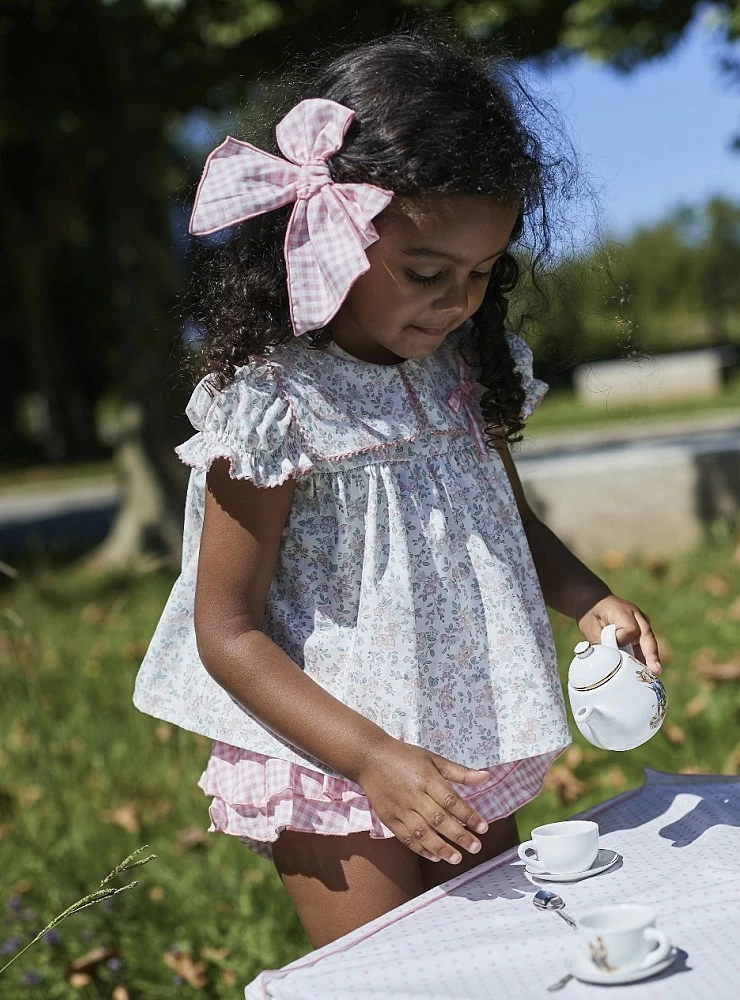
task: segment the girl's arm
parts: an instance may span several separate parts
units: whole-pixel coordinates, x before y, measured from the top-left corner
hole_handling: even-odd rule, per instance
[[[487,772],[474,771],[432,753],[390,737],[384,730],[348,707],[310,678],[262,630],[265,605],[277,562],[282,533],[291,508],[295,486],[290,482],[274,488],[259,488],[244,480],[231,479],[227,461],[217,460],[208,474],[195,600],[195,629],[199,654],[208,672],[232,697],[278,736],[360,784],[382,820],[405,845],[424,857],[458,863],[462,856],[437,833],[475,854],[481,844],[465,827],[484,833],[488,826],[480,815],[455,794],[448,781],[477,786],[488,780]]]
[[[634,643],[647,666],[656,674],[661,672],[657,642],[647,617],[635,604],[613,595],[608,586],[575,556],[567,547],[533,512],[527,500],[508,445],[502,437],[496,446],[506,469],[524,526],[533,559],[545,600],[549,607],[575,620],[585,637],[591,642],[599,643],[602,628],[608,624],[616,624],[618,628],[618,640],[620,644]]]

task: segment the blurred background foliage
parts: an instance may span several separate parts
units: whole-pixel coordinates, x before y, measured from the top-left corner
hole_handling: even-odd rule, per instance
[[[583,51],[624,71],[674,48],[702,3],[683,0],[504,0],[500,2],[379,0],[357,5],[335,0],[0,0],[0,351],[0,462],[3,468],[115,458],[123,498],[110,535],[88,562],[92,570],[131,564],[148,554],[177,560],[183,476],[171,448],[189,432],[182,414],[189,387],[179,373],[182,332],[176,297],[184,279],[188,203],[206,152],[236,120],[259,119],[284,69],[323,50],[435,18],[479,44],[504,47],[518,59],[563,60]],[[686,208],[651,230],[637,233],[625,246],[607,245],[562,259],[551,280],[554,306],[536,320],[543,376],[562,382],[576,361],[632,350],[658,351],[723,342],[738,336],[737,268],[740,255],[739,207],[720,201]],[[730,42],[740,34],[740,5],[734,1],[709,4],[720,33]],[[738,69],[728,54],[722,64],[731,82]]]

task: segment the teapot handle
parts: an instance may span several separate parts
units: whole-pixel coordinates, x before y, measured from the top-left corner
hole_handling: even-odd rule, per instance
[[[629,643],[622,647],[618,646],[616,636],[617,626],[614,624],[609,624],[602,629],[601,636],[601,644],[617,649],[620,649],[625,652],[630,656],[634,656],[633,646]]]

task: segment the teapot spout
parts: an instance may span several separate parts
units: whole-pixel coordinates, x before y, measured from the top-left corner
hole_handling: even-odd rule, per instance
[[[598,738],[593,728],[593,723],[597,721],[599,716],[603,716],[603,713],[592,705],[587,706],[583,706],[574,713],[574,719],[579,729],[585,738],[595,746],[601,749],[609,749]]]

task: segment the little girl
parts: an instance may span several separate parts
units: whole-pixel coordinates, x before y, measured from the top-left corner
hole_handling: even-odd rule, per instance
[[[200,786],[211,797],[212,829],[234,835],[274,862],[313,944],[320,946],[518,842],[514,812],[539,793],[548,768],[570,741],[545,604],[576,620],[586,638],[596,642],[605,623],[616,623],[620,642],[637,642],[648,667],[659,673],[658,650],[646,616],[634,604],[615,596],[535,517],[525,497],[508,448],[547,388],[533,377],[531,352],[506,326],[507,300],[519,274],[511,249],[527,228],[546,227],[545,199],[553,180],[537,139],[519,113],[500,72],[447,45],[420,37],[399,36],[355,49],[328,65],[308,93],[278,124],[273,154],[229,137],[208,159],[196,198],[190,230],[199,235],[233,227],[229,240],[218,244],[199,313],[207,334],[203,377],[186,411],[196,433],[177,452],[192,469],[187,498],[182,568],[136,681],[135,703],[141,710],[216,740]]]

